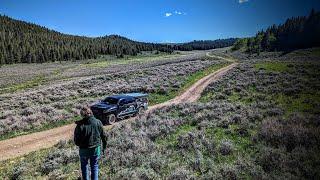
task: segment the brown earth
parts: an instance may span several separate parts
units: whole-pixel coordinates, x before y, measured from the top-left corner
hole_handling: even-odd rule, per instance
[[[1,161],[21,156],[37,150],[51,147],[61,140],[69,140],[73,135],[75,124],[68,125],[44,131],[21,136],[1,141],[0,142],[0,161]],[[233,63],[214,72],[206,76],[199,80],[184,92],[178,96],[173,99],[166,102],[149,107],[149,110],[145,113],[148,113],[156,109],[163,107],[181,103],[187,103],[194,102],[200,98],[201,94],[206,87],[211,83],[215,81],[225,74],[227,73],[227,71],[233,68],[239,64],[230,59],[220,57],[207,53],[208,56],[223,59],[227,61],[232,61]],[[137,118],[131,118],[118,123],[127,123],[136,119]],[[106,129],[110,129],[114,126],[112,125],[104,127]]]

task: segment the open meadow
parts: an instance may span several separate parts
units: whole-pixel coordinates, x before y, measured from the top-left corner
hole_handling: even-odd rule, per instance
[[[225,76],[209,85],[202,94],[199,102],[164,107],[146,115],[139,116],[135,121],[116,124],[112,129],[107,131],[107,154],[101,158],[100,175],[102,179],[231,179],[320,179],[319,159],[320,147],[320,121],[319,117],[320,101],[319,60],[318,49],[311,49],[295,51],[281,56],[277,53],[265,53],[258,56],[250,56],[238,52],[225,54],[224,49],[214,51],[208,55],[230,57],[238,60],[239,65],[228,72]],[[0,173],[2,178],[8,177],[14,179],[42,178],[55,179],[75,179],[79,177],[79,165],[78,150],[71,141],[61,141],[55,147],[38,151],[22,157],[0,162]],[[179,78],[171,78],[170,74],[180,74],[184,77],[188,77],[190,73],[223,63],[223,60],[209,60],[205,58],[200,60],[172,63],[165,66],[157,66],[142,74],[148,74],[148,82],[154,83],[153,88],[160,84],[170,92],[170,86],[163,86],[166,83],[170,84],[177,83]],[[136,73],[120,75],[110,81],[127,82],[116,78],[131,77],[139,78]],[[69,87],[96,87],[85,83],[75,84]],[[105,84],[106,80],[97,78],[93,80]]]
[[[85,66],[88,67],[75,71],[68,70],[65,74],[73,73],[78,78],[66,78],[63,82],[59,79],[50,79],[55,75],[48,75],[47,81],[42,85],[5,93],[0,95],[0,131],[1,139],[5,139],[11,137],[67,124],[79,119],[77,109],[86,104],[90,104],[109,95],[113,94],[131,92],[144,92],[150,94],[149,100],[151,105],[171,99],[186,88],[191,85],[197,80],[211,72],[228,64],[227,62],[206,56],[206,51],[196,51],[192,54],[152,57],[147,57],[130,60],[125,60],[112,61],[112,65],[106,65],[102,61],[86,65],[81,64],[80,67]],[[44,68],[44,65],[35,65],[33,71],[39,73],[37,70],[38,66]],[[48,69],[55,66],[48,63]],[[16,66],[10,67],[3,67],[12,70]],[[77,62],[71,66],[80,66]],[[24,67],[33,69],[30,65]],[[58,70],[62,67],[54,67]],[[71,67],[69,63],[66,67]]]
[[[39,1],[0,0],[0,180],[66,180],[83,179],[120,180],[277,180],[320,180],[320,0],[295,1],[291,0],[271,1],[265,0],[199,1],[129,0],[113,1],[109,0]]]

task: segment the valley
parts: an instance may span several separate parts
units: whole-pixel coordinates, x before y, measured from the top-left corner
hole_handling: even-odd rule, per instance
[[[319,101],[317,93],[320,85],[317,79],[319,66],[319,58],[314,52],[318,49],[300,50],[280,57],[277,53],[265,53],[261,56],[244,56],[238,52],[225,54],[225,49],[218,49],[208,53],[215,62],[226,58],[231,61],[237,59],[239,64],[217,79],[210,81],[198,99],[189,100],[192,96],[177,103],[166,103],[149,108],[153,110],[144,115],[118,123],[111,128],[107,127],[107,155],[102,157],[101,177],[114,179],[141,178],[157,179],[165,177],[172,179],[180,178],[184,179],[195,178],[225,178],[229,179],[240,178],[263,178],[312,177],[319,176],[319,170],[315,163],[320,161],[317,157],[319,140]],[[28,177],[35,174],[37,178],[48,178],[52,177],[69,178],[75,178],[79,176],[77,149],[72,142],[66,139],[59,142],[54,147],[33,152],[27,155],[2,162],[10,165],[0,169],[0,174],[11,177]],[[304,166],[292,166],[298,162]],[[72,136],[72,131],[63,136]],[[305,58],[298,57],[303,52]],[[309,162],[310,157],[313,161]]]

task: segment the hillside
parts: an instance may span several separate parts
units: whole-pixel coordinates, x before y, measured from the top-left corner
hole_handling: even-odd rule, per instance
[[[40,63],[47,62],[75,60],[96,58],[99,54],[106,55],[114,55],[121,57],[124,55],[136,55],[142,51],[151,51],[155,50],[170,53],[174,50],[203,50],[221,47],[231,46],[235,41],[235,39],[220,40],[212,41],[195,41],[190,43],[175,45],[148,43],[134,41],[120,36],[114,35],[92,38],[81,36],[68,35],[34,24],[13,19],[9,17],[0,15],[0,64],[25,63]]]
[[[173,46],[173,49],[176,50],[186,51],[195,50],[204,50],[220,48],[232,46],[238,39],[236,38],[230,38],[226,39],[210,40],[209,40],[191,41],[193,42],[184,43],[176,45]]]
[[[316,12],[312,10],[309,16],[303,17],[295,17],[288,19],[285,23],[278,26],[277,25],[273,25],[268,28],[264,31],[258,32],[255,37],[249,38],[239,39],[234,45],[232,49],[235,50],[243,49],[249,53],[259,53],[262,51],[291,51],[296,49],[307,48],[315,47],[320,46],[320,12]]]
[[[58,61],[77,59],[75,60],[83,59],[96,58],[98,54],[108,54],[119,55],[123,54],[130,55],[136,55],[139,51],[156,50],[165,50],[165,46],[147,43],[136,42],[120,36],[115,35],[93,38],[63,34],[38,25],[21,21],[15,20],[6,16],[0,16],[0,61],[2,64],[19,63],[32,63],[37,62],[37,63],[60,60]]]

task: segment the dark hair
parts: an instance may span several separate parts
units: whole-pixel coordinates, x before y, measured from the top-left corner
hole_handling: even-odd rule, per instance
[[[82,108],[81,106],[80,112],[81,116],[85,118],[86,117],[92,116],[93,114],[91,110],[88,106],[83,106]]]

